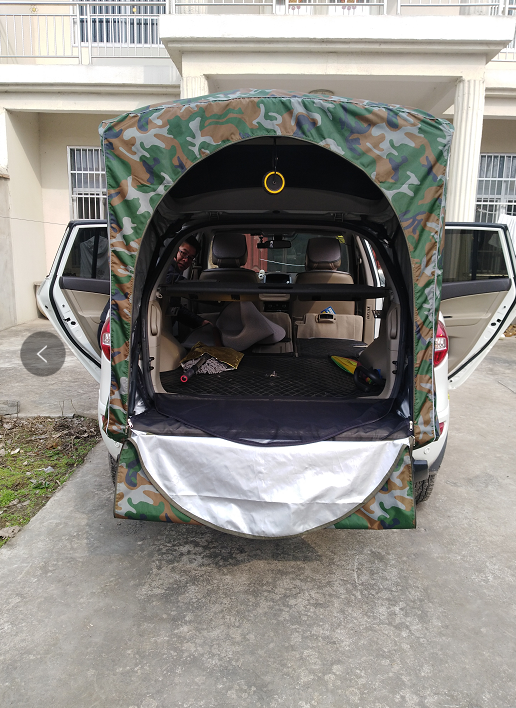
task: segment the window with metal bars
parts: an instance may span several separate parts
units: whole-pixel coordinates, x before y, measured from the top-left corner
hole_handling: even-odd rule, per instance
[[[481,154],[477,192],[476,211],[475,220],[486,223],[496,223],[501,215],[516,215],[516,154]]]
[[[100,148],[82,147],[68,147],[68,161],[69,183],[71,206],[71,219],[107,219],[107,199],[105,170],[103,156]]]
[[[130,3],[125,0],[102,0],[96,3],[80,5],[80,20],[81,42],[86,43],[116,45],[159,45],[158,15],[166,13],[166,2],[162,0],[139,0],[135,3]]]

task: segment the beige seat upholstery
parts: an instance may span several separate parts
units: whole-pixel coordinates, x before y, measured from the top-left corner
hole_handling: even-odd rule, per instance
[[[252,270],[240,267],[247,262],[247,244],[245,235],[232,233],[216,233],[213,239],[212,250],[212,262],[219,267],[202,271],[199,280],[218,282],[239,282],[258,283],[258,274]]]
[[[321,237],[310,239],[307,245],[305,265],[306,271],[297,275],[296,284],[353,284],[353,277],[348,273],[336,270],[341,264],[341,250],[339,241],[335,238]],[[319,314],[325,309],[331,306],[336,314],[354,315],[355,309],[354,301],[304,301],[296,300],[293,304],[293,316],[299,317],[309,313]]]

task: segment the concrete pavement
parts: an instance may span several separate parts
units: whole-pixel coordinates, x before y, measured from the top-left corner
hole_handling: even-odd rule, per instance
[[[31,322],[0,331],[0,400],[18,400],[20,405],[19,415],[59,416],[75,414],[96,418],[97,412],[98,384],[88,373],[66,345],[66,359],[64,365],[56,374],[46,377],[36,376],[30,373],[23,367],[20,357],[21,346],[26,338],[34,332],[45,331],[56,332],[50,322],[45,319],[38,319]]]
[[[509,708],[516,705],[515,516],[516,478],[515,471],[516,339],[500,341],[475,375],[452,395],[451,433],[447,453],[431,499],[419,508],[417,531],[321,531],[288,541],[257,542],[221,534],[209,529],[113,520],[111,488],[104,447],[98,445],[72,479],[24,529],[0,551],[0,705],[4,708],[188,708],[394,708]]]

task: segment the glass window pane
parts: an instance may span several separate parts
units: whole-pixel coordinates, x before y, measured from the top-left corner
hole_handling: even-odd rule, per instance
[[[257,272],[262,270],[268,273],[287,273],[294,274],[306,271],[305,260],[308,241],[313,238],[319,238],[328,234],[314,233],[295,233],[281,236],[281,238],[290,242],[290,247],[283,249],[265,249],[257,248],[261,238],[257,235],[246,234],[248,255],[245,268],[253,270]],[[343,237],[337,237],[340,243],[341,255],[341,263],[337,270],[349,273],[349,258],[348,247]],[[209,267],[214,267],[211,260],[211,252],[210,250]]]
[[[100,279],[106,280],[110,278],[109,269],[109,257],[107,231],[106,227],[82,227],[77,234],[63,271],[63,276]],[[89,212],[92,206],[95,210],[95,206],[87,198],[80,200],[82,205],[80,209]]]
[[[488,230],[456,229],[446,229],[444,249],[443,268],[443,282],[460,282],[501,278],[508,276],[505,260],[498,231]]]

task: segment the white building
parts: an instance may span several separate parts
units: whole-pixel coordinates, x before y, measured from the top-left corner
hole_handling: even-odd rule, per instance
[[[516,51],[514,47],[516,0],[351,0],[347,2],[287,2],[283,0],[135,0],[103,0],[27,2],[0,2],[0,330],[37,317],[33,286],[47,274],[69,218],[97,218],[105,216],[104,186],[97,129],[101,120],[150,103],[242,87],[294,89],[306,92],[324,90],[339,95],[414,106],[453,121],[455,127],[447,220],[494,221],[503,213],[516,214]]]

